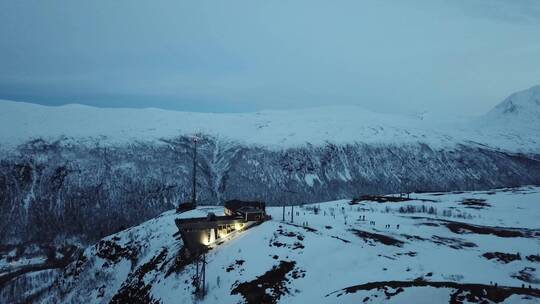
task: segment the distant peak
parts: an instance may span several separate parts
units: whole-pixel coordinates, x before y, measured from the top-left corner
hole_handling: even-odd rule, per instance
[[[532,116],[536,118],[540,118],[540,85],[536,85],[528,89],[516,92],[512,94],[500,103],[492,110],[487,115],[493,118],[497,116],[501,116],[505,117],[518,115],[521,116]]]

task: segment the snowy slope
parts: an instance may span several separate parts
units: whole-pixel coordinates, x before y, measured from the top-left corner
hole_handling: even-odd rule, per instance
[[[36,137],[55,138],[62,136],[78,138],[103,138],[105,142],[119,143],[137,140],[152,140],[185,134],[202,133],[221,137],[243,143],[270,146],[293,146],[307,143],[318,144],[330,141],[338,143],[349,142],[415,142],[421,140],[428,140],[439,143],[452,141],[432,130],[432,125],[423,125],[421,120],[410,117],[402,117],[395,115],[385,115],[368,112],[358,107],[333,107],[286,111],[264,111],[255,113],[233,114],[194,113],[170,111],[155,109],[102,109],[78,105],[71,105],[59,107],[47,107],[38,105],[0,101],[1,114],[0,119],[1,123],[0,140],[5,143],[20,143],[25,140]]]
[[[540,85],[537,85],[525,90],[517,92],[512,94],[499,104],[486,115],[489,119],[496,120],[505,120],[509,122],[516,123],[520,122],[523,124],[529,124],[532,122],[526,120],[536,120],[540,119]]]
[[[267,208],[274,219],[242,232],[221,244],[215,245],[207,255],[207,273],[208,295],[197,303],[241,303],[265,293],[269,302],[290,303],[432,303],[446,303],[452,297],[463,297],[487,290],[489,295],[511,292],[503,298],[504,303],[540,303],[540,290],[539,262],[540,230],[538,223],[540,216],[540,187],[526,187],[517,189],[501,189],[496,191],[474,192],[413,194],[414,201],[383,203],[364,200],[352,205],[348,199],[295,208],[294,224],[281,221],[282,211],[280,207]],[[176,254],[183,244],[172,235],[176,232],[173,220],[178,217],[200,216],[210,212],[220,212],[220,207],[205,207],[179,215],[171,211],[142,224],[106,238],[85,250],[83,255],[69,266],[58,280],[58,287],[44,294],[39,300],[44,303],[105,303],[126,300],[143,303],[193,303],[194,299],[192,281],[196,265],[188,264],[173,272]],[[495,283],[515,289],[495,289]]]
[[[0,101],[0,144],[13,146],[34,138],[56,139],[64,136],[79,141],[99,141],[105,143],[128,143],[134,141],[151,141],[161,138],[168,138],[185,134],[201,133],[247,144],[263,145],[267,147],[287,147],[330,142],[337,143],[374,143],[391,144],[425,142],[434,148],[454,146],[459,143],[480,144],[511,151],[540,152],[540,134],[526,130],[521,134],[512,127],[517,122],[525,121],[534,130],[540,129],[540,107],[538,100],[540,86],[512,95],[479,121],[444,117],[418,116],[373,113],[356,106],[341,106],[285,111],[265,111],[254,113],[223,114],[178,112],[155,109],[122,109],[96,108],[79,105],[69,105],[58,107],[50,107],[18,102]],[[499,121],[506,122],[502,128],[509,131],[506,137],[493,136],[502,132],[494,126],[500,126]]]
[[[492,136],[492,146],[503,145],[514,142],[516,150],[529,150],[525,147],[539,146],[540,142],[539,138],[540,130],[540,85],[512,94],[485,115],[474,121],[473,126],[478,130],[477,134],[488,135]]]
[[[363,194],[426,191],[474,190],[527,185],[540,185],[540,132],[538,119],[522,119],[522,111],[517,114],[498,113],[495,118],[490,114],[474,120],[432,117],[428,114],[417,116],[403,116],[368,112],[358,107],[336,107],[237,114],[188,113],[151,109],[103,109],[76,105],[50,107],[0,100],[0,194],[0,244],[34,241],[50,242],[60,235],[95,241],[103,236],[142,222],[170,209],[191,195],[192,133],[202,133],[198,153],[199,174],[197,178],[200,204],[217,205],[228,199],[261,200],[271,205],[328,201]],[[536,105],[536,89],[531,93],[519,93],[519,105],[526,104],[530,113]]]

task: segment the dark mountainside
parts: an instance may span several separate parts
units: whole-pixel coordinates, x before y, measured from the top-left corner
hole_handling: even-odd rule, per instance
[[[92,144],[82,144],[67,138],[53,142],[36,139],[18,147],[16,151],[3,154],[0,159],[0,244],[31,242],[43,243],[74,236],[85,242],[92,242],[104,236],[144,221],[187,200],[190,194],[191,146],[189,137],[179,137],[158,143],[136,142],[126,146],[102,146],[98,139]],[[247,146],[207,136],[202,139],[199,150],[199,198],[201,204],[216,204],[229,199],[262,200],[272,205],[296,204],[354,197],[359,195],[421,191],[477,190],[533,184],[540,185],[540,154],[512,154],[474,145],[458,145],[452,150],[435,150],[422,143],[406,145],[370,145],[361,143],[342,145],[328,144],[320,146],[309,145],[281,150],[271,150],[256,146]]]

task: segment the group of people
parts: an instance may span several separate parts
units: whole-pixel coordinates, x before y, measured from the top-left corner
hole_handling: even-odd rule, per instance
[[[359,216],[359,220],[365,221],[365,215],[361,215],[363,216]],[[376,226],[376,222],[374,221],[370,221],[369,224],[374,226],[375,224]],[[391,224],[387,224],[386,223],[385,228],[391,228]],[[400,227],[400,225],[398,224],[396,224],[396,229],[399,229]]]
[[[490,285],[496,287],[498,287],[498,283],[490,281]],[[525,289],[526,288],[525,284],[522,283],[521,288]],[[532,289],[532,287],[529,283],[528,288],[531,289]]]

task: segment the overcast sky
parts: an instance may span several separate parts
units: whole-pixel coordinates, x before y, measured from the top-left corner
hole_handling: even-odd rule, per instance
[[[0,5],[0,99],[28,101],[51,105],[74,103],[113,107],[156,107],[180,110],[221,112],[292,108],[340,104],[353,104],[384,112],[411,112],[422,111],[479,114],[485,112],[511,93],[540,83],[540,0],[416,0],[330,1],[326,0],[204,1],[155,0],[149,1],[118,0],[88,1],[62,0],[1,0]]]

